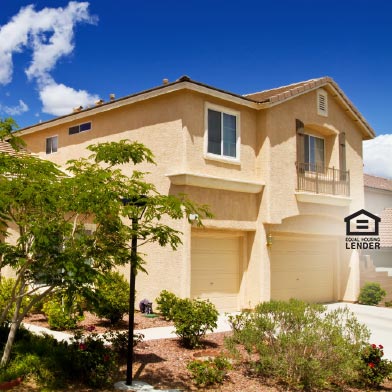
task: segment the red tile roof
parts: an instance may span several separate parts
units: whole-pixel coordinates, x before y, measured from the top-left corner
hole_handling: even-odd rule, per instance
[[[364,174],[364,183],[365,187],[384,190],[392,192],[392,180],[380,177]]]

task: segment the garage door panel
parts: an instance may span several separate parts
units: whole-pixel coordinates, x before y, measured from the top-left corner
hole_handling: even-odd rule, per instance
[[[238,310],[239,274],[240,246],[240,242],[239,237],[216,238],[212,237],[192,237],[192,244],[191,279],[191,295],[193,298],[198,297],[202,299],[208,299],[217,306],[218,309],[227,311]]]
[[[332,241],[304,239],[291,240],[293,239],[278,238],[274,243],[271,249],[271,299],[286,300],[290,298],[296,298],[313,302],[328,302],[333,300],[333,268],[336,244]]]

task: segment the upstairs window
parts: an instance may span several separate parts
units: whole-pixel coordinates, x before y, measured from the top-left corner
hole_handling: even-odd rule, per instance
[[[207,109],[207,153],[219,156],[223,158],[235,159],[239,159],[239,113],[229,110],[220,110],[215,107]]]
[[[56,136],[51,136],[53,137],[46,138],[46,154],[51,154],[57,152],[58,148],[58,137]]]
[[[328,116],[328,96],[326,92],[322,89],[319,89],[317,93],[317,113],[322,116]]]
[[[69,128],[69,135],[77,134],[82,132],[87,131],[91,129],[91,122],[85,122],[87,123],[78,124],[80,125],[73,126]]]
[[[320,172],[324,172],[325,160],[325,146],[324,139],[322,138],[306,134],[304,134],[304,162],[307,166],[306,170],[311,171]]]

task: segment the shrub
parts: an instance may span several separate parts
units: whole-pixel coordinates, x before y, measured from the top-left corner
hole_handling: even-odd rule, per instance
[[[368,344],[363,349],[361,353],[361,357],[363,362],[363,365],[360,370],[360,381],[366,385],[366,386],[377,387],[387,378],[392,376],[392,362],[388,360],[381,358],[384,356],[383,347],[382,345]]]
[[[112,271],[105,274],[99,281],[96,286],[96,297],[91,310],[99,317],[109,319],[112,325],[121,320],[128,311],[129,307],[129,284],[122,275],[115,271]]]
[[[374,305],[372,306],[379,304],[382,299],[386,296],[386,292],[385,290],[381,288],[380,284],[375,282],[368,282],[361,288],[360,293],[358,298],[358,302],[361,304],[370,305]]]
[[[222,356],[218,356],[213,359],[203,360],[193,360],[187,364],[187,368],[191,373],[194,382],[197,386],[204,387],[218,383],[222,383],[227,374],[227,371],[231,369],[232,367],[230,363],[226,358]]]
[[[369,336],[368,330],[357,322],[354,316],[345,308],[325,313],[325,307],[296,300],[290,300],[289,302],[273,301],[266,303],[259,304],[253,313],[248,313],[241,318],[239,323],[235,318],[235,325],[237,329],[233,331],[233,337],[226,340],[227,347],[239,357],[240,353],[236,345],[242,345],[248,354],[247,361],[255,373],[267,377],[274,377],[279,381],[294,389],[312,390],[324,388],[329,384],[354,381],[360,361],[360,350]]]
[[[385,307],[392,307],[392,301],[385,301]]]
[[[113,383],[118,371],[117,360],[118,358],[116,354],[107,344],[105,338],[94,333],[86,336],[80,333],[74,335],[74,340],[71,346],[70,354],[72,358],[72,372],[73,376],[87,385],[96,388],[106,386]]]
[[[178,299],[175,305],[174,316],[174,324],[176,333],[180,338],[184,347],[193,348],[200,346],[201,339],[203,338],[208,331],[212,331],[217,326],[218,312],[215,306],[211,302],[198,299]]]
[[[12,290],[15,284],[15,279],[12,278],[8,278],[0,277],[0,313],[3,311],[9,302],[12,298]],[[15,305],[11,306],[7,314],[7,315],[6,319],[10,321],[12,318],[13,313],[15,310]],[[26,303],[26,299],[24,299],[22,305],[23,307]]]
[[[175,294],[170,292],[166,290],[162,290],[160,294],[156,299],[157,306],[158,310],[165,319],[169,320],[173,320],[175,311],[176,305],[179,299]]]
[[[77,327],[77,323],[83,319],[80,307],[77,301],[73,302],[64,296],[56,295],[43,304],[43,313],[47,316],[48,320],[49,327],[54,330],[59,330],[74,329]]]

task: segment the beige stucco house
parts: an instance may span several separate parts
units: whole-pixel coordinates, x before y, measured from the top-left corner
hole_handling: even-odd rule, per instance
[[[235,310],[251,307],[263,300],[296,298],[317,302],[342,300],[355,301],[359,290],[359,259],[357,250],[346,249],[344,217],[364,207],[362,141],[374,137],[374,132],[355,107],[332,79],[325,77],[244,96],[225,91],[183,77],[172,83],[164,82],[161,86],[119,99],[113,99],[90,108],[80,108],[68,115],[22,129],[18,133],[25,140],[30,151],[61,165],[70,159],[89,155],[85,148],[92,143],[130,139],[142,142],[154,152],[157,166],[143,166],[160,192],[168,194],[187,193],[194,201],[209,205],[215,217],[204,221],[204,229],[196,228],[185,219],[172,225],[183,232],[183,245],[175,252],[151,246],[142,250],[147,254],[148,275],[140,274],[137,280],[137,292],[140,297],[154,300],[162,289],[168,289],[182,296],[209,298],[222,310]]]

